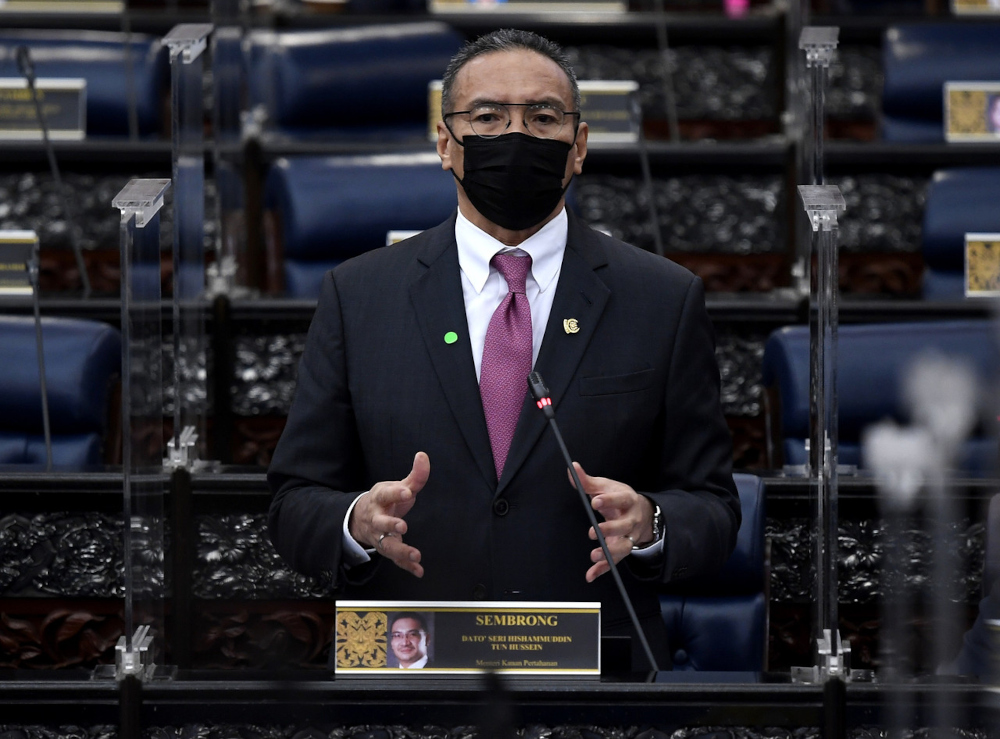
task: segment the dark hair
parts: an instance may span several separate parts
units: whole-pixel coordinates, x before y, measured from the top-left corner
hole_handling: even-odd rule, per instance
[[[458,73],[468,62],[477,57],[489,53],[522,49],[533,51],[554,61],[564,72],[569,80],[572,92],[574,110],[579,110],[581,105],[581,97],[575,73],[566,54],[559,45],[533,32],[514,29],[500,29],[484,35],[473,41],[466,43],[451,60],[443,76],[442,91],[442,114],[451,112],[452,102],[452,89]]]
[[[415,621],[419,624],[421,629],[426,632],[427,630],[427,623],[425,619],[421,614],[414,612],[399,612],[393,616],[389,623],[390,630],[391,632],[392,625],[397,621],[403,619],[410,619]]]

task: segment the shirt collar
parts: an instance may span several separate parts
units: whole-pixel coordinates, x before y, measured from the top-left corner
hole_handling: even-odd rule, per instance
[[[568,219],[564,207],[556,216],[536,233],[515,247],[507,246],[476,226],[459,211],[456,220],[455,231],[460,267],[478,294],[484,289],[490,272],[490,261],[494,255],[500,252],[521,250],[532,257],[531,275],[542,294],[550,287],[559,271],[565,249],[568,230]]]

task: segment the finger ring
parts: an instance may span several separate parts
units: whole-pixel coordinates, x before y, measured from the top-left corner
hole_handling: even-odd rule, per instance
[[[377,543],[376,548],[379,552],[384,552],[383,545],[383,540],[388,537],[393,537],[392,531],[388,533],[382,533],[379,538]]]
[[[634,538],[629,535],[624,536],[629,540],[633,547],[637,546],[636,545],[636,542]]]

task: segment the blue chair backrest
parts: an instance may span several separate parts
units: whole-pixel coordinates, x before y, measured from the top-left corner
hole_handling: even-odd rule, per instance
[[[907,422],[908,417],[902,392],[904,373],[921,354],[931,351],[964,361],[974,369],[983,382],[992,382],[997,373],[997,350],[996,329],[992,322],[983,320],[888,323],[841,326],[839,332],[837,376],[839,415],[839,459],[840,463],[864,465],[860,445],[861,434],[867,426],[885,419]],[[781,328],[770,335],[765,347],[762,371],[764,387],[776,387],[780,400],[780,433],[785,464],[805,464],[805,441],[809,436],[809,330],[805,325]],[[997,449],[996,439],[974,438],[966,443],[963,467],[971,473],[985,473],[994,467]]]
[[[21,31],[5,30],[0,33],[0,59],[8,60],[0,76],[21,77],[14,60],[17,47],[25,46],[29,49],[37,77],[84,78],[86,82],[87,134],[101,136],[125,136],[129,134],[128,113],[129,87],[126,62],[131,63],[139,133],[144,136],[157,134],[164,128],[163,101],[169,89],[169,62],[167,49],[156,38],[133,33],[127,61],[124,34],[111,32],[83,31]]]
[[[973,232],[984,233],[1000,233],[1000,168],[963,168],[939,171],[935,173],[927,192],[923,226],[923,253],[925,264],[923,295],[927,300],[958,300],[964,298],[965,274],[965,234]]]
[[[77,468],[101,463],[108,420],[112,386],[120,374],[121,360],[121,341],[119,332],[107,324],[77,319],[44,318],[42,331],[53,450],[54,466]],[[0,343],[3,347],[4,369],[0,376],[0,464],[46,464],[41,396],[34,321],[27,317],[0,316]]]
[[[283,251],[285,291],[290,297],[317,298],[323,274],[341,261],[385,245],[388,230],[423,230],[439,224],[450,216],[457,206],[456,185],[451,174],[442,170],[437,154],[414,155],[383,155],[360,157],[300,157],[281,159],[270,169],[265,185],[265,207],[273,215],[276,234],[282,245],[268,251]]]
[[[903,142],[943,142],[943,84],[948,81],[1000,81],[1000,24],[983,22],[968,24],[950,22],[891,26],[886,30],[883,46],[884,83],[882,133],[885,140]]]
[[[283,133],[298,137],[311,136],[383,143],[388,139],[426,141],[428,129],[428,82],[442,77],[449,61],[462,44],[463,37],[443,23],[427,22],[308,31],[258,32],[252,36],[250,88],[252,103],[266,106],[271,124]]]
[[[735,549],[717,576],[668,586],[660,597],[661,611],[667,628],[675,670],[758,672],[764,670],[767,642],[767,585],[765,528],[766,518],[765,482],[756,476],[739,473],[733,476],[741,499],[742,519]]]

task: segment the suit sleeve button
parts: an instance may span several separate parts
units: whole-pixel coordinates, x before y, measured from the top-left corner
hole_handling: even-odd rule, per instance
[[[482,584],[477,584],[473,590],[473,599],[478,600],[485,600],[486,596],[486,587]]]
[[[494,502],[493,509],[495,514],[500,517],[504,516],[508,513],[509,509],[509,504],[507,500],[503,498],[499,498]]]

